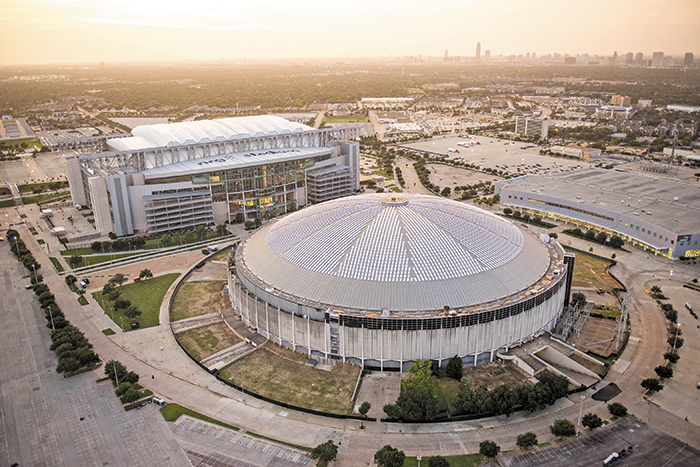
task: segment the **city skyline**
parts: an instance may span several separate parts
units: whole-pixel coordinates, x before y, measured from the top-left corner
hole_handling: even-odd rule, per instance
[[[0,60],[1,65],[101,62],[233,59],[415,56],[439,56],[446,48],[453,56],[474,57],[477,42],[481,43],[482,53],[490,49],[492,58],[534,52],[539,56],[555,53],[572,55],[583,54],[610,56],[615,52],[643,52],[645,57],[659,51],[682,58],[685,52],[698,52],[700,33],[694,24],[700,13],[700,4],[692,1],[664,1],[569,2],[565,5],[552,5],[539,0],[523,4],[510,0],[457,2],[444,0],[427,12],[417,1],[399,2],[392,0],[378,4],[362,0],[351,5],[331,5],[313,0],[291,3],[268,0],[253,6],[234,1],[208,0],[199,3],[125,0],[119,2],[108,0],[95,4],[86,0],[29,0],[21,3],[0,2],[0,38],[4,45]]]

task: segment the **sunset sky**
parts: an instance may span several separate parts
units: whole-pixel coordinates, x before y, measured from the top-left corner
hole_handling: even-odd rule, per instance
[[[556,52],[573,54],[584,53],[609,55],[613,53],[642,52],[649,58],[654,50],[676,55],[690,51],[700,56],[700,0],[436,0],[359,0],[338,2],[330,0],[30,0],[0,0],[0,65],[25,64],[203,59],[402,56],[407,55],[442,56],[446,48],[451,55],[473,55],[477,41],[494,56],[535,52],[540,55]]]

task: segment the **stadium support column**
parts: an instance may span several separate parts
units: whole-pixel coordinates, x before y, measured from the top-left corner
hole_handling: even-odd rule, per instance
[[[308,350],[309,358],[311,358],[311,340],[310,323],[310,319],[309,315],[306,316],[307,324],[307,330],[308,346]]]
[[[278,323],[278,337],[280,346],[282,345],[282,341],[281,322],[281,311],[279,306],[277,307],[278,315],[277,319]]]
[[[566,278],[566,289],[564,300],[564,307],[568,307],[569,305],[571,293],[571,289],[573,277],[575,261],[575,253],[565,253],[563,262],[567,265]]]
[[[294,313],[291,314],[292,326],[292,345],[293,351],[296,351],[296,337],[295,324],[296,320],[295,317],[296,317]]]

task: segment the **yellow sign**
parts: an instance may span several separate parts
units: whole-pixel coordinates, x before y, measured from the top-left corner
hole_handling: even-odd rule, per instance
[[[700,257],[700,250],[690,250],[685,252],[685,257],[688,258],[693,258]]]
[[[220,181],[220,177],[218,176],[210,176],[209,179],[210,182],[218,182]]]

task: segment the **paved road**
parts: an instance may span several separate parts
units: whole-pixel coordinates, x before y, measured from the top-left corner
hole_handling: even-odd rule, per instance
[[[433,194],[423,186],[419,179],[413,166],[414,161],[400,157],[396,157],[396,164],[401,170],[405,183],[404,192],[412,194]]]
[[[505,449],[514,448],[517,434],[533,430],[543,442],[552,438],[548,428],[554,419],[563,418],[576,421],[580,407],[564,400],[552,410],[527,419],[498,417],[471,422],[459,422],[435,425],[403,425],[370,423],[365,431],[358,430],[358,423],[333,420],[292,411],[246,397],[219,382],[184,356],[166,325],[109,338],[103,335],[95,321],[101,312],[95,306],[75,307],[75,298],[55,273],[45,271],[46,280],[70,320],[82,328],[104,360],[114,356],[141,375],[153,374],[156,378],[148,382],[155,392],[205,414],[249,430],[289,442],[310,446],[332,439],[342,442],[339,454],[339,465],[367,465],[376,450],[385,444],[392,444],[412,455],[456,454],[477,452],[480,441],[491,438]],[[640,379],[651,376],[662,352],[665,333],[663,320],[644,294],[634,305],[632,312],[632,341],[619,361],[610,371],[607,381],[615,381],[624,391],[616,400],[622,402],[639,418],[650,421],[653,426],[697,448],[700,443],[700,428],[643,400]],[[666,265],[636,252],[618,254],[629,260],[628,266],[617,271],[624,282],[627,278],[641,286],[652,272]],[[606,405],[587,398],[584,410],[607,417]],[[41,263],[48,261],[33,243],[32,248]],[[21,231],[23,238],[32,237]]]

